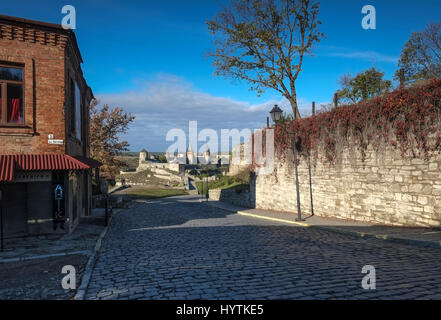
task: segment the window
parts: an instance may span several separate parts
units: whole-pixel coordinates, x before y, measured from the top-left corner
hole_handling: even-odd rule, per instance
[[[71,131],[74,136],[80,141],[82,137],[82,112],[81,108],[82,104],[81,102],[82,100],[81,93],[80,89],[75,81],[71,79],[70,82],[70,121]]]
[[[23,68],[3,66],[0,65],[0,125],[9,124],[24,124],[23,107]]]
[[[75,82],[75,123],[76,121],[75,130],[77,139],[81,141],[82,136],[81,133],[82,129],[81,124],[82,117],[81,106],[81,93],[79,88],[77,84]]]
[[[73,80],[74,79],[70,79],[69,89],[70,101],[69,110],[70,108],[70,121],[71,133],[74,134],[75,134],[76,129],[75,110],[75,84]]]

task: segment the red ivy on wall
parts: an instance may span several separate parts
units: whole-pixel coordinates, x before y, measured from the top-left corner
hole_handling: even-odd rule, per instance
[[[432,152],[441,152],[441,79],[435,79],[423,86],[396,90],[383,96],[356,104],[340,106],[329,111],[305,118],[277,125],[275,129],[275,151],[279,153],[293,146],[295,131],[297,139],[297,147],[301,155],[306,155],[314,150],[319,144],[323,146],[326,158],[331,164],[336,158],[336,147],[338,143],[349,143],[349,137],[363,154],[368,146],[378,147],[382,142],[399,149],[404,157],[407,151],[414,157],[421,156],[428,159]]]

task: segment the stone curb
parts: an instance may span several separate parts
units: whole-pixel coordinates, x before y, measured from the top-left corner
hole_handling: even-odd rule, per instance
[[[278,218],[274,218],[260,215],[252,214],[242,211],[233,211],[240,215],[252,217],[262,219],[279,222],[290,224],[292,224],[304,227],[310,227],[312,226],[304,222],[302,222],[287,220]]]
[[[110,227],[114,216],[122,210],[118,210],[111,215],[108,222],[108,226],[103,230],[99,237],[97,241],[94,249],[90,256],[85,269],[81,282],[80,286],[72,300],[84,300],[85,296],[91,277],[97,258],[102,246],[103,241]]]
[[[250,214],[246,212],[240,210],[236,210],[219,206],[213,203],[205,202],[210,205],[226,211],[233,212],[238,214],[255,218],[263,219],[285,223],[298,225],[302,227],[315,228],[342,234],[356,236],[367,239],[369,238],[374,239],[378,239],[393,242],[417,246],[424,247],[430,247],[440,249],[441,247],[441,241],[439,242],[403,238],[382,234],[373,234],[351,230],[343,230],[339,228],[328,226],[311,225],[307,223],[296,222],[277,218],[273,218],[254,214]]]
[[[44,259],[55,257],[65,256],[70,255],[75,255],[80,254],[85,255],[89,255],[92,253],[88,250],[81,250],[83,251],[65,252],[41,255],[24,257],[10,258],[4,258],[0,259],[0,264],[4,263],[17,262],[21,262],[33,260]]]
[[[357,236],[362,238],[369,239],[378,239],[393,242],[404,244],[417,246],[422,247],[441,248],[441,242],[430,241],[413,239],[403,238],[392,236],[385,234],[372,234],[363,232],[348,230],[343,230],[339,228],[332,227],[326,226],[310,226],[319,229],[330,231],[337,233]]]

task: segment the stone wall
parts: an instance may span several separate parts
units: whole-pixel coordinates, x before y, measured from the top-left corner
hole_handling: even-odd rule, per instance
[[[435,156],[428,161],[417,159],[403,158],[399,151],[390,149],[379,153],[368,148],[364,162],[360,153],[355,150],[344,150],[339,162],[333,165],[319,158],[315,165],[312,159],[312,190],[315,214],[319,216],[354,220],[401,226],[441,226],[441,155]],[[255,191],[257,208],[292,212],[297,212],[297,208],[294,169],[292,152],[288,152],[288,156],[284,162],[276,159],[276,169],[273,174],[265,176],[261,175],[257,176]],[[306,160],[302,157],[299,167],[300,195],[303,214],[307,216],[311,213],[308,169]]]
[[[147,161],[144,161],[140,162],[138,167],[135,172],[139,172],[147,170],[158,169],[164,169],[172,171],[177,173],[181,173],[184,172],[186,165],[184,164],[167,163],[153,162]]]
[[[250,166],[250,164],[230,164],[228,173],[226,174],[229,176],[233,176],[237,175],[243,171],[249,168]]]
[[[211,200],[227,202],[235,205],[247,208],[253,208],[255,205],[255,197],[253,185],[248,188],[241,186],[237,186],[239,187],[234,187],[226,189],[213,189],[209,190],[209,197]]]

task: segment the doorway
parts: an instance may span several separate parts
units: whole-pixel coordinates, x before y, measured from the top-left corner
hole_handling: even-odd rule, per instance
[[[27,196],[27,183],[12,183],[3,185],[2,188],[3,198],[2,203],[4,230],[5,239],[10,238],[23,236],[28,234],[27,211],[26,202]]]

